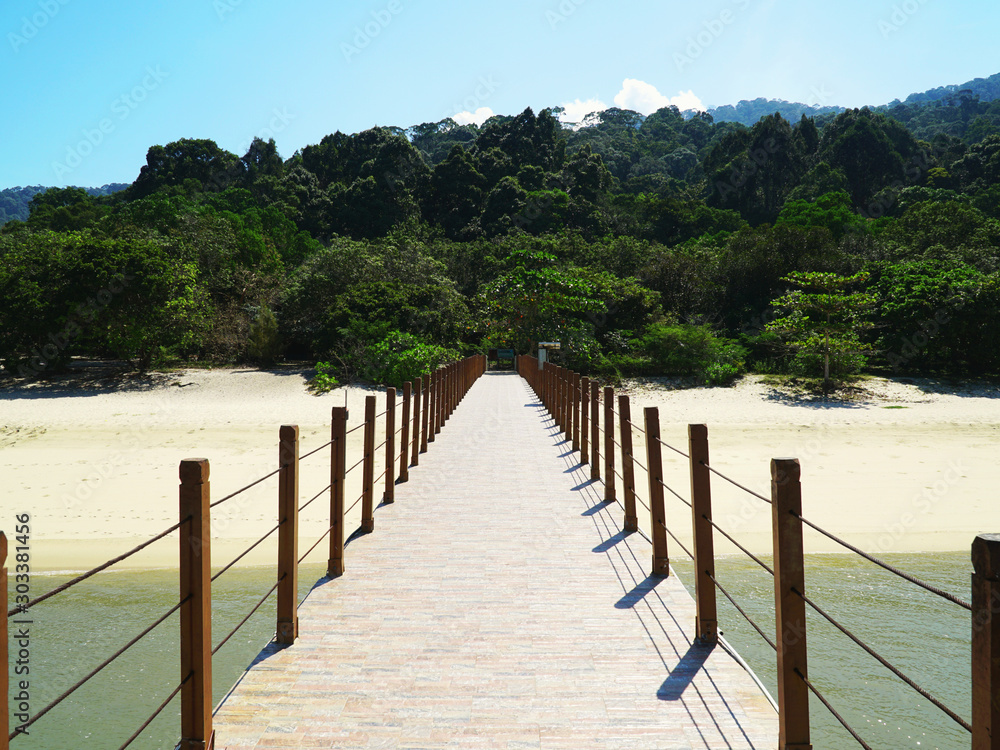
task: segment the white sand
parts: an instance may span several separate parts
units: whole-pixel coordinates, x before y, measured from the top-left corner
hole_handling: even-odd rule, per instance
[[[12,533],[17,513],[31,513],[33,564],[37,569],[78,570],[103,561],[171,526],[177,519],[177,472],[180,459],[206,456],[212,463],[212,498],[219,498],[274,469],[277,464],[278,426],[299,424],[303,454],[329,440],[329,410],[347,399],[353,427],[362,419],[365,396],[376,394],[380,413],[385,407],[384,392],[352,388],[317,397],[305,390],[305,373],[218,369],[158,376],[152,386],[126,389],[66,389],[54,384],[0,392],[0,462],[7,490],[0,505],[0,528]],[[686,424],[699,421],[709,425],[713,466],[766,496],[769,491],[769,458],[795,455],[803,464],[804,515],[872,551],[966,550],[976,533],[1000,530],[1000,503],[994,502],[995,446],[1000,423],[1000,393],[994,388],[942,389],[877,380],[868,399],[850,404],[807,403],[784,398],[750,377],[732,389],[665,390],[662,386],[631,383],[632,413],[639,422],[643,406],[659,406],[663,438],[686,450]],[[214,563],[221,565],[276,523],[276,486],[274,478],[214,511]],[[715,518],[754,550],[770,549],[770,512],[768,506],[714,480]],[[327,452],[302,463],[301,498],[307,500],[330,483]],[[301,521],[302,551],[328,527],[328,503],[324,495],[307,510]],[[167,539],[129,562],[139,566],[176,565],[176,541]],[[689,470],[681,458],[665,452],[666,480],[686,496]],[[668,520],[679,530],[691,527],[685,507],[668,500]],[[247,560],[258,564],[273,559],[274,542],[267,542]],[[807,551],[837,549],[813,533],[807,537]],[[361,493],[359,470],[348,484],[348,505]],[[349,439],[349,456],[360,454],[361,430]],[[326,560],[323,544],[310,559]],[[357,525],[357,507],[349,518],[348,529]]]

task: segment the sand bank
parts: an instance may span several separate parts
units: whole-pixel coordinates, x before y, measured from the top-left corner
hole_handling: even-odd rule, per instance
[[[18,389],[0,389],[0,467],[7,487],[0,505],[0,529],[12,530],[16,514],[31,513],[33,562],[36,569],[79,570],[98,563],[171,526],[177,519],[177,468],[181,458],[206,457],[212,462],[212,498],[219,498],[276,468],[278,429],[283,424],[299,424],[303,454],[329,440],[330,408],[348,402],[352,426],[360,421],[365,397],[374,394],[383,410],[384,392],[351,387],[318,397],[306,392],[306,372],[217,369],[161,375],[126,385],[89,386],[50,384]],[[1000,503],[995,502],[996,445],[1000,422],[1000,393],[994,387],[944,388],[928,382],[874,381],[864,398],[848,403],[813,402],[786,397],[753,377],[731,389],[670,390],[663,382],[627,383],[637,419],[643,406],[659,406],[663,439],[685,449],[687,423],[709,424],[713,466],[759,492],[768,495],[768,460],[777,456],[797,456],[803,464],[804,515],[868,549],[899,552],[967,549],[976,533],[1000,530]],[[213,514],[215,563],[223,564],[276,523],[276,486],[274,478],[218,508]],[[716,480],[713,488],[716,518],[754,549],[767,552],[770,546],[770,511],[766,505]],[[306,501],[329,484],[328,458],[325,451],[302,463],[301,497]],[[301,518],[302,545],[309,545],[328,527],[328,504],[323,496]],[[176,565],[176,542],[167,539],[130,561],[131,565],[147,567]],[[665,452],[666,480],[686,495],[688,478],[684,461]],[[683,532],[691,523],[677,501],[668,504],[668,520]],[[274,543],[266,542],[247,562],[262,563],[273,560]],[[837,549],[814,534],[806,538],[809,552]],[[348,485],[348,505],[361,493],[359,471]],[[349,455],[360,455],[361,431],[349,436]],[[314,559],[326,559],[321,545]],[[347,525],[356,525],[357,507]]]

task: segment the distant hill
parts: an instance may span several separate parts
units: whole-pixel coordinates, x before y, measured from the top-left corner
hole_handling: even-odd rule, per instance
[[[986,78],[977,78],[962,84],[943,86],[920,93],[911,94],[902,102],[895,100],[888,105],[930,103],[939,101],[949,103],[967,92],[983,101],[992,101],[1000,98],[1000,73]]]
[[[838,106],[816,106],[777,99],[758,98],[751,101],[743,100],[736,105],[726,105],[709,109],[708,113],[712,116],[715,122],[733,122],[740,123],[749,127],[755,124],[763,117],[779,112],[785,120],[794,123],[801,119],[802,115],[809,117],[815,117],[826,114],[836,115],[846,110]],[[693,113],[685,112],[686,116]]]
[[[17,187],[0,190],[0,226],[10,221],[25,221],[29,215],[29,205],[31,200],[36,194],[46,192],[50,187],[36,186]],[[130,185],[116,182],[97,188],[84,188],[89,195],[96,196],[109,195],[123,190]]]

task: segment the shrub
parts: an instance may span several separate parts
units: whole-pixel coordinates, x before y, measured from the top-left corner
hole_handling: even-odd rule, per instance
[[[266,366],[273,365],[281,352],[282,342],[279,334],[277,321],[271,309],[265,305],[260,310],[255,321],[251,325],[249,333],[248,352],[251,358],[259,365]]]
[[[458,352],[441,346],[422,342],[412,335],[395,331],[374,346],[369,347],[366,358],[367,366],[363,374],[365,379],[391,386],[402,387],[404,382],[411,381],[422,375],[433,371],[442,364],[457,360],[459,356]]]
[[[710,326],[673,323],[660,323],[650,326],[639,341],[640,347],[662,374],[683,375],[699,375],[712,385],[726,384],[745,371],[746,349],[734,341],[716,336]]]
[[[333,373],[334,367],[328,362],[318,362],[316,365],[316,375],[309,381],[308,386],[311,391],[318,395],[332,391],[341,385]]]

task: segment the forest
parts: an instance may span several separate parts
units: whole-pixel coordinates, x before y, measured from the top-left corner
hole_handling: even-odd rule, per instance
[[[721,386],[746,371],[841,378],[860,372],[902,375],[991,376],[1000,366],[1000,102],[963,88],[874,109],[857,109],[787,120],[779,113],[764,115],[751,126],[667,107],[648,116],[615,108],[592,116],[576,130],[560,125],[558,108],[491,118],[481,126],[443,122],[329,135],[284,159],[273,141],[255,140],[242,157],[201,138],[151,146],[137,179],[124,190],[51,189],[31,194],[28,217],[0,228],[0,361],[8,378],[38,378],[62,371],[75,356],[122,360],[141,370],[178,362],[236,363],[319,362],[330,378],[396,384],[440,362],[499,347],[532,354],[537,341],[560,340],[564,364],[605,378],[676,373]]]

